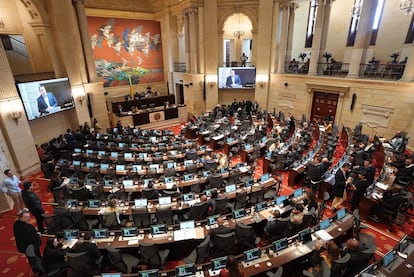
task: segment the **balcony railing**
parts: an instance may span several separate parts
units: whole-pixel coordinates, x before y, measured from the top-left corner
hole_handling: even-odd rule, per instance
[[[309,62],[304,62],[292,61],[290,62],[286,62],[285,65],[285,72],[291,74],[307,74],[309,69]]]
[[[348,73],[349,69],[349,63],[336,62],[330,63],[318,63],[317,66],[317,74],[320,75],[327,76],[342,77],[346,77]]]
[[[364,64],[360,64],[359,75],[360,78],[374,79],[395,80],[399,80],[402,76],[404,72],[405,67],[405,63],[394,63],[390,62],[386,64],[372,63]]]
[[[186,72],[186,63],[173,63],[174,68],[174,72]]]

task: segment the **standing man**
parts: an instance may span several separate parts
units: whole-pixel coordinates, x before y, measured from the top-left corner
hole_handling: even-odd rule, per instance
[[[358,208],[360,202],[370,184],[368,182],[367,177],[367,173],[365,170],[361,170],[358,174],[358,177],[354,179],[352,186],[353,194],[351,201],[351,211],[353,211]]]
[[[53,108],[58,106],[58,103],[55,97],[52,93],[46,91],[45,87],[43,86],[39,86],[39,89],[40,95],[37,99],[38,106],[38,110],[41,115],[44,114],[48,114]]]
[[[349,174],[350,164],[348,163],[344,163],[340,169],[335,173],[335,183],[333,187],[333,193],[335,197],[334,198],[332,202],[332,207],[334,212],[336,212],[338,208],[346,199],[346,186],[350,183],[350,179]]]
[[[3,173],[7,176],[6,177],[3,181],[2,188],[3,192],[4,192],[13,199],[15,209],[18,212],[25,207],[22,197],[21,192],[21,190],[19,186],[22,182],[20,181],[16,175],[14,175],[10,169],[6,169]]]
[[[246,63],[248,59],[248,58],[243,51],[241,58],[240,57],[241,65],[242,67],[246,67]]]
[[[18,212],[18,220],[15,221],[13,228],[16,244],[17,249],[21,253],[25,253],[27,247],[31,244],[34,246],[35,252],[37,256],[41,257],[40,250],[39,248],[41,244],[41,240],[40,235],[33,226],[29,223],[30,219],[30,213],[29,209],[25,208]]]
[[[31,213],[35,216],[37,224],[38,230],[39,232],[44,233],[45,229],[43,223],[43,217],[44,211],[41,205],[41,202],[38,196],[33,191],[33,186],[31,182],[24,182],[23,187],[25,188],[22,192],[22,197],[24,202]]]

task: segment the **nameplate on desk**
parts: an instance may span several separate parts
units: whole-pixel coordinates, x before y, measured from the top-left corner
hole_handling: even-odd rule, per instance
[[[135,245],[139,244],[139,240],[137,239],[131,239],[133,240],[128,240],[128,245]]]

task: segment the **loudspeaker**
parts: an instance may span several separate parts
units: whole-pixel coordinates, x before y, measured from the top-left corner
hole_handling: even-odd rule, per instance
[[[91,118],[93,117],[93,113],[91,103],[91,93],[87,93],[87,105],[90,119]]]
[[[357,96],[355,93],[352,95],[352,99],[350,108],[351,112],[354,108],[354,107],[356,100]]]

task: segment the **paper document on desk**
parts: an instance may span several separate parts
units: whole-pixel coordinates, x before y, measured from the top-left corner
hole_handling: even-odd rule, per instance
[[[375,186],[379,188],[380,189],[384,190],[388,190],[388,185],[384,184],[380,182],[376,182]]]
[[[132,240],[128,240],[128,245],[135,245],[139,244],[139,240],[138,239],[134,239]]]
[[[315,232],[315,236],[321,240],[326,241],[332,240],[333,238],[327,231],[323,230],[319,230]]]
[[[121,189],[117,188],[114,188],[110,190],[110,193],[115,193],[119,191]]]

